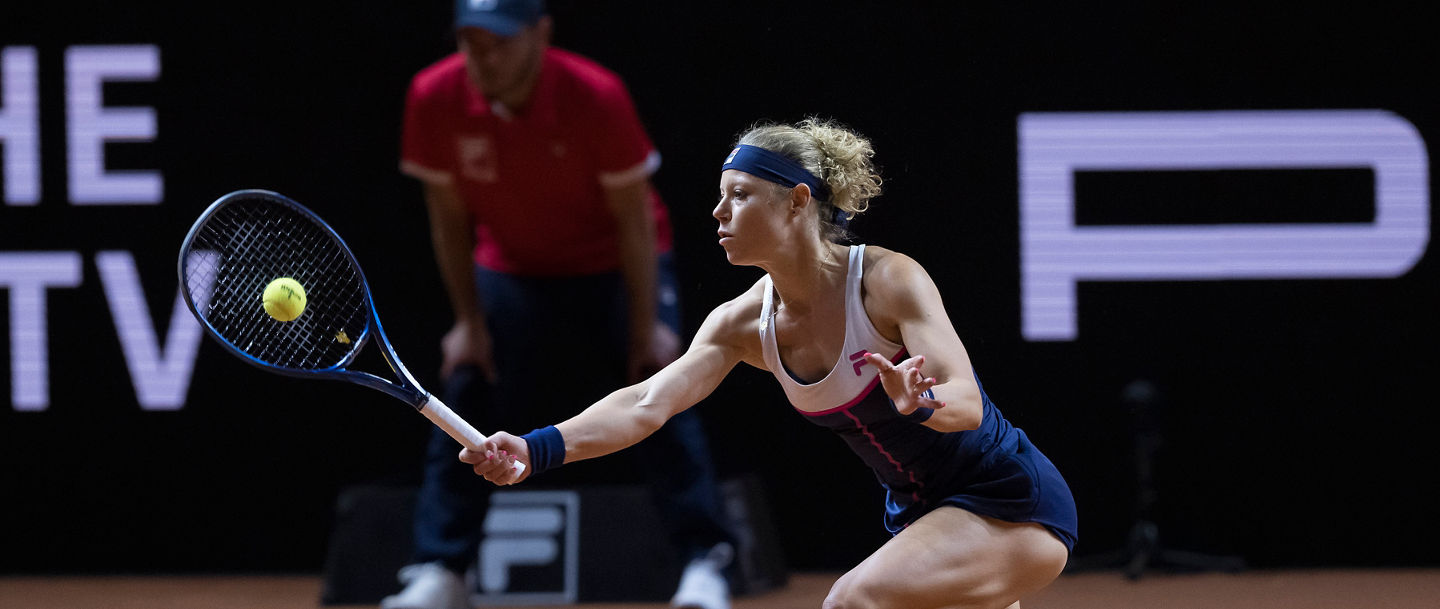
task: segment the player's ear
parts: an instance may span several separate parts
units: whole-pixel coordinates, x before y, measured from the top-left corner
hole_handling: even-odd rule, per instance
[[[798,214],[806,210],[813,200],[809,186],[806,184],[801,183],[790,189],[789,196],[790,209],[792,214]]]

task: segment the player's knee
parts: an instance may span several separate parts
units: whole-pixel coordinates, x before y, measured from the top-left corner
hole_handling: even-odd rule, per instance
[[[942,606],[948,609],[1002,609],[1010,605],[1015,600],[1002,594],[987,593],[980,591],[973,593],[961,593],[949,598],[942,599],[930,598],[917,598],[905,595],[894,589],[889,590],[879,587],[867,586],[862,584],[842,586],[838,584],[830,590],[822,605],[822,609],[914,609],[918,606],[935,607]]]
[[[851,591],[840,592],[833,588],[832,589],[822,604],[822,609],[880,609],[881,605],[874,604],[872,600],[864,597]]]
[[[952,598],[946,599],[944,605],[948,609],[1004,609],[1016,600],[1014,595],[1000,586],[978,586],[956,592]]]
[[[867,588],[853,570],[839,579],[831,588],[822,604],[822,609],[873,609],[878,607],[869,596]]]
[[[1029,594],[1047,586],[1063,573],[1069,558],[1069,550],[1057,539],[1047,536],[1038,543],[1029,547],[1030,552],[1024,569],[1017,570],[1024,575],[1017,578],[1015,586],[1023,594]]]
[[[894,586],[887,586],[852,573],[842,578],[833,585],[822,606],[823,609],[891,609],[910,608],[911,603],[898,595]]]

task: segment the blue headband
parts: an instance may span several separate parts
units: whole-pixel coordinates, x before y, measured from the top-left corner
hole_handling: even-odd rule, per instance
[[[733,149],[722,166],[722,170],[735,169],[787,187],[793,187],[799,184],[806,184],[815,198],[821,201],[828,201],[829,192],[823,181],[808,171],[799,163],[784,156],[760,147],[740,143]]]

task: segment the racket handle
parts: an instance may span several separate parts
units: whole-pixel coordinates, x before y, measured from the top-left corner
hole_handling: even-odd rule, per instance
[[[466,448],[475,451],[480,451],[487,438],[455,413],[438,398],[432,395],[418,410],[433,423]],[[524,472],[525,464],[517,460],[513,465],[517,473]]]

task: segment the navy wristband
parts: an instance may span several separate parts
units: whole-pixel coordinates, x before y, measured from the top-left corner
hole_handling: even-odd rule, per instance
[[[934,409],[926,407],[920,407],[908,415],[904,415],[905,418],[916,423],[922,423],[928,420],[934,414]],[[934,399],[934,394],[932,390],[928,389],[923,394],[926,398]]]
[[[564,440],[561,433],[552,425],[534,430],[520,437],[526,442],[530,457],[531,475],[535,475],[560,466],[564,463],[566,454]]]
[[[904,415],[905,418],[913,422],[922,423],[928,420],[933,415],[934,411],[932,408],[924,407],[920,407],[908,415]]]

